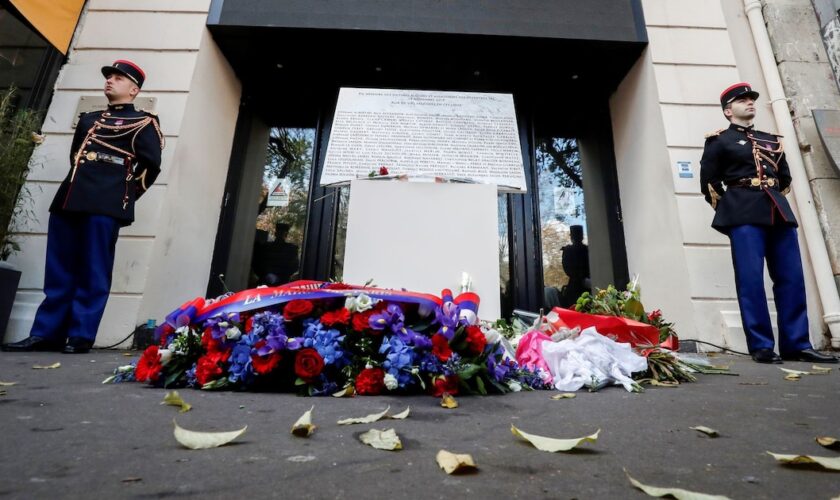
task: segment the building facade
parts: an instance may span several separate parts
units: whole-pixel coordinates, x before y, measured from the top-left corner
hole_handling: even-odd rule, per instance
[[[819,347],[831,346],[830,326],[840,321],[836,282],[840,269],[837,218],[840,178],[812,114],[815,109],[838,110],[836,10],[804,0],[754,2],[739,0],[649,0],[488,2],[480,13],[468,2],[354,2],[353,9],[332,1],[89,0],[85,5],[65,64],[61,67],[43,127],[47,140],[36,151],[29,180],[39,220],[18,228],[24,247],[11,261],[24,271],[6,341],[25,337],[41,297],[48,206],[68,167],[66,160],[80,103],[101,96],[101,66],[121,57],[136,61],[149,75],[141,95],[159,116],[166,141],[162,175],[138,205],[137,222],[120,233],[111,295],[97,340],[101,346],[117,342],[150,317],[158,319],[186,300],[263,283],[268,270],[289,278],[341,278],[348,189],[317,185],[339,87],[357,87],[513,93],[529,187],[528,194],[499,194],[499,245],[503,311],[543,308],[569,279],[557,250],[568,243],[571,226],[583,226],[592,286],[600,288],[637,278],[647,309],[661,309],[682,337],[745,350],[727,240],[709,227],[713,212],[699,193],[699,161],[706,132],[727,126],[718,102],[719,91],[737,81],[749,81],[762,95],[756,128],[785,134],[789,114],[796,134],[785,139],[795,177],[801,164],[800,180],[794,189],[806,277],[812,342]],[[281,272],[262,265],[277,257],[281,242],[294,266]],[[777,29],[796,14],[799,35]],[[770,59],[760,35],[770,33]],[[791,104],[774,98],[783,86]]]

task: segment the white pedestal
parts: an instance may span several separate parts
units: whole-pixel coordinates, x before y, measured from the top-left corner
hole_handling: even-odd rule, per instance
[[[449,288],[457,295],[463,271],[469,273],[473,281],[473,289],[480,297],[479,318],[492,321],[500,317],[499,253],[497,187],[485,184],[449,184],[364,180],[354,180],[351,184],[343,281],[360,285],[372,279],[377,286],[437,294],[444,288]]]

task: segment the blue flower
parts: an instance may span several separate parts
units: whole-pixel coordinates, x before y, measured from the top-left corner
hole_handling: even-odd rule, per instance
[[[334,365],[340,368],[349,363],[349,360],[345,359],[345,354],[342,345],[344,338],[338,330],[325,328],[321,322],[315,319],[308,319],[303,321],[304,330],[303,339],[303,347],[310,347],[315,348],[324,360],[326,365]]]
[[[287,347],[287,337],[284,325],[284,319],[282,314],[269,312],[257,313],[253,318],[251,333],[259,338],[265,338],[266,344],[258,350],[258,355],[263,356],[283,350]]]
[[[386,355],[386,359],[381,365],[384,370],[397,378],[399,387],[403,388],[413,383],[411,371],[416,355],[411,346],[402,341],[398,336],[392,336],[384,338],[379,352]]]
[[[251,346],[243,342],[234,346],[229,359],[230,365],[228,378],[232,383],[241,382],[244,386],[250,382],[254,375],[251,359]]]

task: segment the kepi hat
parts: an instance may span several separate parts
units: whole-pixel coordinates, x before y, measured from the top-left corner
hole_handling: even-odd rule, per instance
[[[746,96],[750,97],[755,100],[759,97],[759,93],[753,90],[750,84],[745,82],[740,82],[729,87],[722,92],[720,96],[720,101],[722,108],[724,108],[739,97]]]
[[[145,73],[139,66],[131,61],[122,59],[120,60],[116,60],[111,66],[103,66],[101,69],[103,76],[107,78],[109,76],[114,73],[119,73],[125,76],[134,82],[141,89],[145,79]]]

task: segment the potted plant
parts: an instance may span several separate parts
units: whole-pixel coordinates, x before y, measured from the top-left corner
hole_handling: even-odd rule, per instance
[[[12,88],[0,93],[0,338],[4,337],[21,274],[22,273],[7,262],[8,258],[21,249],[14,235],[14,228],[34,217],[31,206],[32,199],[28,190],[24,184],[30,169],[30,159],[35,146],[44,139],[34,131],[40,127],[41,122],[39,113],[17,106],[15,101],[16,89]]]

